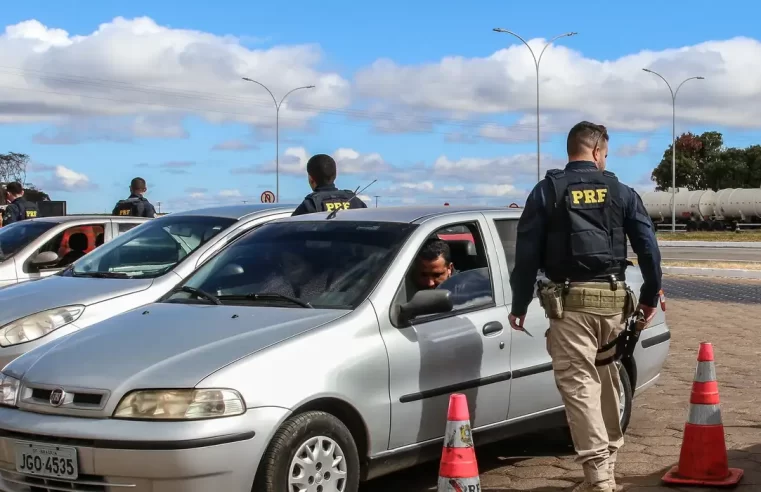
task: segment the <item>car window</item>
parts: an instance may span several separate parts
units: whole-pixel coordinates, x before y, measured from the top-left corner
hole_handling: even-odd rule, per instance
[[[268,223],[240,238],[198,269],[183,285],[211,294],[224,303],[249,303],[299,307],[299,303],[309,302],[314,308],[332,308],[353,309],[361,303],[382,276],[410,233],[416,226],[411,224],[322,220],[318,222]],[[170,295],[168,302],[208,302],[195,294],[181,291]],[[253,294],[271,294],[264,297],[254,297]],[[296,299],[298,304],[287,299]]]
[[[516,249],[518,219],[495,219],[494,223],[501,241],[507,263],[509,275],[511,275],[515,265]]]
[[[478,223],[474,221],[442,228],[433,233],[419,249],[415,259],[409,266],[403,283],[398,293],[394,303],[404,303],[409,301],[417,291],[433,288],[450,290],[454,312],[481,306],[485,307],[494,305],[494,291],[486,251]],[[449,251],[451,272],[439,277],[440,265],[434,266],[423,254],[424,245],[432,242],[436,245],[430,251],[441,252],[441,265],[445,264],[444,260],[445,252]],[[441,317],[440,313],[432,316]],[[425,319],[424,315],[417,319]]]
[[[140,224],[138,223],[118,223],[118,233],[119,235],[124,233],[132,229],[138,225]]]
[[[67,266],[90,252],[100,244],[104,235],[104,224],[90,224],[70,227],[57,234],[36,251],[37,254],[44,252],[53,252],[57,254],[59,259],[57,263],[45,268],[62,268]],[[30,263],[23,268],[29,272],[38,270],[33,266]]]
[[[233,218],[204,216],[189,216],[179,215],[153,220],[120,235],[75,265],[70,274],[74,276],[92,276],[98,274],[118,274],[123,276],[144,278],[158,276],[172,269],[196,249],[236,222]]]
[[[57,222],[47,221],[34,221],[26,220],[9,224],[0,228],[0,262],[11,257],[38,238],[43,234],[57,225]]]

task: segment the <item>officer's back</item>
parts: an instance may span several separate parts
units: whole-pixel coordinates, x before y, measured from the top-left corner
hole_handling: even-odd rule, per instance
[[[5,197],[8,204],[5,209],[2,216],[2,225],[8,225],[12,223],[28,219],[38,218],[39,210],[36,203],[27,201],[24,197],[24,190],[22,185],[17,182],[7,183],[5,190]]]
[[[324,211],[332,211],[368,207],[352,190],[338,190],[334,184],[337,173],[335,159],[325,154],[317,154],[310,158],[307,164],[307,170],[308,180],[313,192],[308,194],[292,215],[299,215]]]
[[[155,217],[155,208],[143,195],[147,190],[146,182],[143,178],[137,177],[131,181],[130,188],[130,196],[126,199],[118,201],[112,211],[112,215],[117,216],[125,216],[144,217],[151,218]]]

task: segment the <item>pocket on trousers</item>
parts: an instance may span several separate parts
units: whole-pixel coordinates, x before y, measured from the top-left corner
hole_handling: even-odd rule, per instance
[[[556,358],[552,360],[552,366],[554,371],[559,372],[563,372],[568,370],[571,366],[571,361],[567,358],[563,357],[561,358]]]

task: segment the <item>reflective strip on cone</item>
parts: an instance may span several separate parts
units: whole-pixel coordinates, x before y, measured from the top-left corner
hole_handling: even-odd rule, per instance
[[[438,482],[438,487],[437,492],[480,492],[480,482],[478,477],[470,478],[453,478],[439,477]]]
[[[694,382],[710,382],[717,381],[717,379],[714,362],[710,361],[700,361],[697,365],[694,378]]]
[[[691,404],[688,417],[688,424],[703,426],[713,426],[722,424],[720,405],[711,405]]]
[[[473,442],[470,422],[466,420],[467,421],[447,421],[445,435],[444,448],[460,448],[473,447]]]

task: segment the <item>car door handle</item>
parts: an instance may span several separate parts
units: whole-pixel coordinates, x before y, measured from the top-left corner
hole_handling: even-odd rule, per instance
[[[483,326],[482,334],[486,336],[494,334],[499,333],[503,330],[503,326],[500,322],[496,321],[491,322],[487,323]]]

